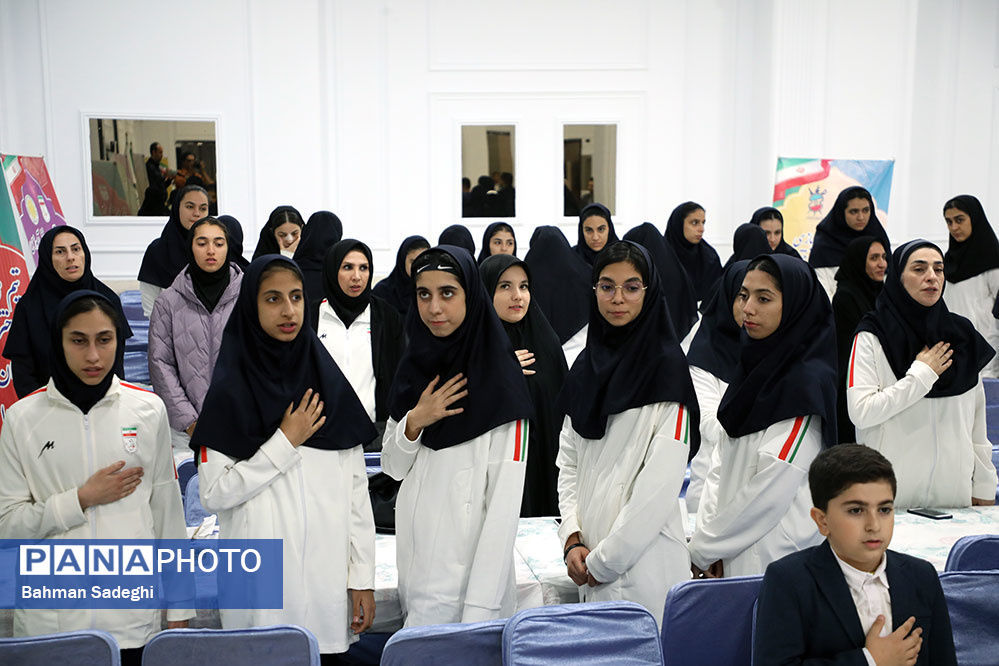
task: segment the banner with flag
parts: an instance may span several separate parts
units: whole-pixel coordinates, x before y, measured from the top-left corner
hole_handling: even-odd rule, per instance
[[[862,186],[870,192],[874,201],[877,216],[886,228],[894,164],[894,160],[850,160],[811,158],[795,158],[778,157],[772,205],[781,211],[784,221],[784,237],[806,260],[811,250],[816,225],[822,220],[832,207],[841,191],[852,186]]]

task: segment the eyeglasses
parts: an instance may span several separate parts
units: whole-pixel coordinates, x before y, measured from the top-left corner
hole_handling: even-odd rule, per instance
[[[634,302],[640,299],[647,287],[639,282],[628,282],[623,285],[618,285],[607,282],[601,282],[594,286],[593,288],[598,298],[607,301],[613,300],[618,289],[620,289],[624,300]]]

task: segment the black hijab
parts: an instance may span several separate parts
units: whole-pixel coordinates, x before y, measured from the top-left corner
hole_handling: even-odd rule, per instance
[[[946,280],[953,283],[957,283],[985,272],[999,267],[999,241],[987,218],[982,205],[978,199],[971,195],[960,195],[951,199],[945,204],[944,211],[955,208],[967,214],[970,219],[972,229],[969,237],[960,243],[950,237],[947,251],[944,257]]]
[[[623,326],[612,326],[599,312],[595,294],[590,297],[587,343],[570,370],[559,398],[559,408],[570,418],[572,427],[581,437],[598,440],[604,436],[609,416],[631,409],[661,402],[677,402],[689,411],[690,458],[696,453],[700,444],[698,403],[686,360],[669,317],[664,294],[656,266],[648,252],[635,242],[621,241],[637,249],[645,259],[648,274],[639,269],[646,287],[642,310],[634,320]],[[591,283],[596,284],[603,263],[599,259],[592,272]]]
[[[884,283],[870,278],[866,270],[867,258],[871,245],[880,240],[872,236],[863,236],[850,242],[844,253],[843,259],[835,275],[837,283],[836,295],[842,293],[853,300],[866,312],[873,309],[876,299],[882,290]]]
[[[758,256],[772,253],[765,231],[759,226],[748,223],[743,223],[736,228],[733,238],[733,254],[727,261],[723,269],[738,261],[749,260]]]
[[[506,231],[514,236],[514,255],[516,255],[517,248],[515,232],[510,224],[505,222],[495,222],[488,225],[484,232],[482,245],[478,257],[478,262],[481,264],[484,260],[490,256],[490,244],[493,235],[500,231]]]
[[[705,209],[697,203],[688,201],[679,205],[672,211],[668,220],[664,237],[666,242],[673,250],[686,271],[695,291],[696,297],[699,302],[710,296],[712,288],[723,271],[719,256],[714,248],[704,239],[695,244],[688,241],[683,234],[684,220],[691,212]]]
[[[979,381],[979,373],[995,355],[995,350],[965,317],[949,312],[943,297],[944,282],[941,286],[941,296],[934,306],[924,307],[911,297],[901,282],[901,275],[911,254],[921,248],[928,247],[940,252],[936,244],[918,238],[894,250],[886,275],[884,287],[877,299],[874,310],[865,315],[857,329],[875,334],[878,338],[895,376],[900,379],[905,376],[914,359],[924,346],[931,347],[940,341],[949,342],[953,351],[951,366],[940,375],[926,397],[933,398],[960,395],[975,387]]]
[[[562,231],[557,226],[545,225],[536,228],[530,242],[530,248],[524,260],[530,269],[533,280],[531,284],[532,302],[541,309],[558,336],[560,343],[564,344],[584,327],[588,321],[589,301],[592,291],[590,280],[591,269],[569,245]]]
[[[298,210],[292,206],[283,205],[275,208],[271,213],[267,221],[260,232],[257,245],[253,254],[253,259],[268,254],[281,254],[280,246],[275,235],[276,228],[288,222],[298,225],[304,231],[305,224]],[[304,239],[300,239],[300,245]]]
[[[324,403],[325,424],[302,445],[325,450],[344,450],[368,442],[376,436],[376,431],[351,386],[304,318],[297,336],[290,342],[277,341],[260,327],[257,302],[259,288],[265,270],[275,264],[286,267],[302,277],[294,261],[280,255],[266,255],[251,262],[243,278],[236,304],[223,332],[221,347],[207,395],[190,446],[196,453],[202,445],[239,460],[248,459],[276,432],[289,405],[298,406],[308,388],[314,389]],[[307,298],[304,313],[309,313]]]
[[[40,239],[38,251],[38,266],[23,295],[14,308],[13,319],[3,351],[3,356],[12,360],[19,358],[30,359],[34,372],[33,381],[26,377],[13,377],[16,393],[21,397],[45,385],[51,375],[49,338],[46,333],[53,328],[55,320],[54,316],[62,300],[71,293],[83,290],[98,293],[113,306],[121,323],[124,338],[131,337],[132,333],[125,316],[118,295],[93,275],[89,248],[81,231],[73,227],[62,225],[48,230]],[[66,281],[58,275],[52,261],[54,238],[64,232],[72,233],[78,240],[84,255],[83,274],[75,281]],[[115,364],[114,373],[124,377],[123,357],[122,362]]]
[[[194,294],[208,311],[212,312],[224,293],[230,282],[230,261],[228,248],[226,258],[214,273],[205,271],[198,266],[193,253],[193,244],[196,232],[199,228],[206,225],[221,226],[226,233],[228,243],[228,231],[226,225],[215,218],[205,218],[195,223],[188,232],[188,237],[186,248],[188,262],[187,273],[191,277]]]
[[[665,296],[669,314],[679,339],[685,338],[697,321],[698,317],[696,295],[688,277],[672,249],[666,244],[662,235],[652,223],[646,222],[626,232],[624,239],[637,243],[646,249],[656,266]]]
[[[225,224],[228,231],[229,239],[229,247],[228,258],[230,262],[234,262],[243,272],[250,263],[243,255],[243,244],[244,236],[242,227],[238,220],[232,216],[228,215],[220,215],[217,219]]]
[[[588,266],[592,266],[598,253],[590,248],[585,241],[585,236],[583,231],[584,221],[590,217],[595,216],[605,219],[608,226],[608,236],[604,248],[619,240],[615,229],[609,209],[600,203],[591,203],[583,208],[579,215],[577,235],[577,245],[572,248],[576,253]]]
[[[324,296],[323,272],[325,259],[331,247],[342,239],[343,233],[342,223],[336,215],[329,211],[317,211],[311,215],[303,230],[301,240],[294,254],[293,258],[303,273],[306,294],[312,306],[317,308]]]
[[[891,251],[887,233],[876,215],[876,207],[870,194],[864,187],[852,186],[842,191],[838,196],[832,209],[816,227],[813,245],[807,262],[815,268],[824,267],[839,267],[847,246],[851,241],[863,236],[872,236],[881,241],[887,253]],[[857,231],[849,227],[845,218],[845,211],[849,200],[862,198],[867,200],[871,209],[869,221],[863,230]]]
[[[414,301],[414,289],[412,279],[406,272],[405,263],[407,254],[413,249],[419,247],[429,248],[429,243],[424,237],[417,235],[406,237],[401,244],[397,252],[396,262],[390,274],[375,285],[372,291],[374,295],[384,300],[403,316],[408,312]]]
[[[439,338],[433,335],[421,319],[415,307],[410,310],[405,323],[409,345],[397,371],[389,399],[389,415],[398,422],[416,405],[421,394],[436,375],[441,385],[460,372],[467,380],[468,395],[452,407],[463,407],[463,412],[443,419],[423,430],[421,443],[431,449],[439,450],[469,441],[501,425],[531,417],[533,411],[529,391],[509,338],[504,330],[483,284],[473,257],[464,248],[442,245],[421,254],[412,265],[415,279],[420,260],[446,254],[446,263],[459,273],[457,277],[465,292],[466,315],[462,323],[448,336]]]
[[[451,245],[463,248],[468,251],[471,256],[475,254],[474,240],[469,230],[465,226],[458,224],[454,224],[443,230],[438,239],[438,245]]]
[[[699,328],[692,341],[687,356],[689,365],[703,369],[726,383],[732,383],[739,360],[741,340],[741,328],[737,325],[733,316],[733,308],[735,300],[742,286],[749,260],[740,260],[729,264],[724,269],[717,288],[705,303],[703,316]]]
[[[140,281],[166,289],[187,264],[187,242],[188,230],[184,228],[180,220],[180,208],[185,197],[192,191],[200,192],[208,196],[203,187],[190,185],[183,188],[175,198],[168,220],[159,236],[150,243],[145,251],[137,278]]]
[[[780,277],[783,302],[781,321],[774,333],[762,340],[753,340],[743,331],[739,360],[733,379],[719,404],[718,419],[730,437],[741,437],[764,430],[775,423],[800,416],[818,415],[822,420],[822,440],[824,447],[837,444],[836,393],[836,359],[835,334],[830,303],[812,268],[803,261],[776,253],[764,257],[776,264]]]
[[[114,368],[122,367],[125,350],[125,320],[120,314],[120,302],[115,308],[115,302],[99,292],[90,290],[78,290],[72,292],[60,301],[55,311],[49,339],[50,361],[53,382],[58,391],[85,414],[89,413],[90,409],[107,394],[117,370],[111,368],[98,385],[86,385],[69,367],[65,358],[62,329],[58,324],[64,318],[64,314],[71,305],[80,299],[91,298],[106,302],[115,312],[116,350]]]
[[[361,241],[354,239],[343,239],[332,246],[327,253],[323,263],[322,276],[323,293],[327,301],[345,327],[349,327],[353,322],[370,305],[371,295],[371,276],[373,269],[372,255],[369,247]],[[345,293],[340,286],[338,279],[339,269],[347,254],[354,250],[362,252],[368,261],[369,269],[369,276],[368,283],[358,296],[352,297]]]
[[[534,409],[534,415],[531,420],[530,444],[521,510],[521,517],[557,515],[558,507],[556,458],[559,446],[559,438],[563,417],[557,406],[557,397],[563,385],[568,369],[560,341],[539,307],[534,306],[533,299],[524,316],[518,323],[501,322],[515,350],[527,349],[535,354],[535,363],[527,368],[536,373],[525,377]],[[531,282],[531,271],[525,262],[509,255],[495,255],[485,259],[480,266],[481,275],[488,295],[492,297],[504,272],[512,266],[521,266]]]
[[[784,221],[782,213],[776,208],[772,207],[761,207],[754,212],[750,220],[750,224],[761,226],[762,222],[771,219],[777,219],[781,224],[781,240],[778,246],[770,252],[773,254],[783,254],[797,258],[801,258],[800,255],[794,247],[787,243],[784,237]]]

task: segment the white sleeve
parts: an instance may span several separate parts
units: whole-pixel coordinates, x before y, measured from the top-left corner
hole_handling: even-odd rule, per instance
[[[203,506],[211,513],[230,509],[246,502],[262,491],[280,475],[286,472],[301,460],[301,456],[278,427],[274,435],[249,459],[238,461],[210,448],[202,446],[198,465],[200,494]]]
[[[720,453],[721,447],[719,442],[711,452],[711,460],[708,474],[705,479],[697,512],[695,529],[698,529],[713,518],[717,510],[721,470],[721,462]]]
[[[700,412],[700,430],[702,437],[714,442],[719,441],[724,432],[717,418],[718,407],[723,396],[726,385],[711,373],[696,366],[690,366],[690,372],[694,387]]]
[[[809,466],[821,449],[821,418],[817,416],[806,416],[782,421],[767,428],[756,452],[755,473],[724,507],[696,530],[688,546],[692,563],[703,569],[718,560],[731,558],[746,550],[777,526],[786,514],[799,490],[806,481]]]
[[[689,429],[689,412],[678,403],[667,403],[652,440],[648,445],[642,468],[635,479],[630,494],[616,517],[608,535],[591,549],[585,561],[590,574],[601,583],[610,583],[632,568],[667,523],[671,513],[677,509],[676,501],[683,481],[690,443],[683,441],[684,435]]]
[[[146,282],[139,281],[138,283],[144,316],[148,319],[151,315],[154,304],[159,295],[163,290],[163,288]]]
[[[987,500],[994,500],[996,495],[997,481],[997,473],[992,458],[992,445],[987,438],[986,407],[984,388],[981,379],[975,389],[975,411],[972,438],[975,460],[972,481],[972,498]]]
[[[877,365],[888,363],[878,338],[870,332],[860,332],[855,336],[847,370],[847,403],[850,419],[858,429],[870,428],[882,424],[916,403],[928,393],[937,379],[937,374],[926,364],[917,360],[913,361],[904,377],[887,386],[882,386],[878,378]]]
[[[525,474],[529,420],[523,419],[499,427],[490,432],[488,469],[484,501],[485,509],[482,524],[469,571],[461,623],[499,619],[508,581],[513,577],[513,554],[518,527]]]
[[[386,474],[395,479],[401,481],[407,476],[415,461],[422,442],[422,432],[413,440],[409,440],[405,433],[408,416],[408,412],[399,423],[390,417],[387,421],[383,437],[383,447],[381,455],[381,463],[382,469]]]
[[[556,465],[559,470],[557,481],[558,502],[561,519],[558,533],[563,549],[569,536],[580,531],[577,514],[577,449],[579,442],[579,437],[572,428],[571,419],[566,416],[559,437],[559,448],[556,460]]]
[[[351,468],[353,483],[351,495],[350,542],[347,582],[349,589],[364,590],[374,589],[375,567],[375,528],[362,446],[356,446],[348,452],[349,464]]]
[[[73,487],[43,498],[33,496],[28,484],[26,472],[20,457],[14,433],[16,426],[9,412],[0,432],[0,538],[13,539],[31,539],[52,537],[84,524],[88,521],[78,501],[78,487]]]

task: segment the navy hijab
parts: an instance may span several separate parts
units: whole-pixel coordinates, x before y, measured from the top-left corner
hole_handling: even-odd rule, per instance
[[[198,185],[190,185],[183,188],[175,199],[168,220],[159,237],[153,240],[148,246],[143,257],[139,272],[137,277],[138,281],[164,288],[169,287],[178,274],[187,266],[187,244],[188,230],[184,228],[180,220],[180,208],[185,197],[191,192],[200,192],[208,198],[206,190]]]
[[[773,254],[783,254],[797,258],[801,258],[799,253],[791,245],[787,243],[784,237],[784,222],[782,213],[776,208],[767,206],[757,209],[753,214],[749,223],[754,225],[761,226],[762,222],[767,220],[774,219],[778,220],[781,224],[781,240],[777,247],[770,252]]]
[[[698,318],[696,295],[688,277],[675,254],[665,242],[662,235],[652,223],[646,222],[626,232],[624,239],[637,243],[647,250],[657,269],[665,296],[668,311],[678,337],[682,340],[690,332]]]
[[[515,232],[510,224],[505,222],[494,222],[487,226],[484,232],[482,244],[477,260],[480,264],[491,255],[491,240],[493,235],[500,231],[505,231],[514,236],[514,257],[516,254],[517,248]]]
[[[238,220],[232,216],[228,215],[220,215],[217,219],[225,224],[228,232],[229,242],[228,260],[238,266],[241,270],[245,270],[250,263],[243,255],[243,246],[244,236],[242,227]]]
[[[416,405],[422,393],[436,375],[441,385],[460,372],[467,380],[468,395],[453,406],[464,408],[462,413],[444,418],[423,430],[421,443],[431,449],[439,450],[469,441],[501,425],[532,416],[533,410],[528,387],[510,341],[494,309],[491,296],[487,293],[472,255],[461,247],[442,245],[426,252],[438,251],[450,256],[446,262],[460,274],[456,276],[465,292],[466,315],[462,323],[447,337],[435,337],[420,318],[416,307],[411,308],[405,323],[409,345],[396,373],[389,398],[389,413],[397,423]],[[414,263],[414,282],[421,257],[429,257],[425,251]]]
[[[606,220],[608,227],[608,236],[604,248],[619,240],[615,229],[609,209],[600,203],[591,203],[582,209],[579,215],[577,234],[577,244],[572,248],[577,254],[588,266],[592,266],[598,253],[590,248],[585,241],[585,236],[583,231],[584,221],[590,217],[597,216]]]
[[[591,269],[569,245],[562,231],[557,226],[545,225],[536,228],[530,242],[530,248],[525,258],[533,279],[531,283],[532,303],[541,309],[558,336],[560,343],[564,344],[587,324],[589,313],[589,301],[592,290],[590,279]]]
[[[411,307],[414,300],[413,283],[410,276],[406,273],[405,263],[407,254],[415,248],[429,248],[429,243],[424,237],[416,235],[405,238],[398,249],[395,265],[389,275],[373,287],[372,293],[388,303],[401,314],[405,315]]]
[[[252,261],[243,277],[236,304],[224,330],[219,355],[199,419],[191,440],[191,448],[197,453],[202,445],[239,460],[249,459],[276,432],[289,405],[298,406],[307,389],[314,389],[324,403],[325,424],[302,445],[325,450],[343,450],[369,442],[377,435],[375,429],[353,389],[306,320],[309,310],[306,300],[302,324],[294,340],[285,342],[272,338],[260,327],[257,302],[259,288],[264,271],[276,263],[302,277],[294,261],[280,255],[265,255]]]
[[[847,247],[852,241],[863,236],[872,236],[882,243],[887,253],[891,251],[887,233],[876,215],[876,207],[870,194],[864,187],[852,186],[842,191],[838,196],[831,210],[816,227],[813,245],[809,255],[808,264],[816,268],[823,267],[838,267],[841,263]],[[867,199],[871,210],[869,221],[863,230],[858,231],[849,227],[845,218],[845,212],[849,201],[858,198]]]
[[[733,316],[733,306],[742,284],[750,260],[739,260],[726,266],[715,291],[706,302],[700,326],[691,343],[687,356],[689,365],[703,369],[726,383],[732,382],[739,361],[741,340],[741,328],[737,325]]]
[[[837,355],[833,317],[829,301],[812,268],[803,261],[784,255],[776,254],[762,257],[775,263],[781,278],[783,303],[781,321],[774,333],[762,340],[754,340],[743,331],[739,361],[732,380],[719,405],[718,419],[730,437],[737,438],[761,431],[778,422],[801,416],[818,415],[822,420],[822,443],[827,447],[837,444]]]
[[[454,224],[443,230],[438,239],[438,245],[450,245],[460,247],[468,251],[471,255],[475,256],[475,251],[474,240],[469,230],[465,226],[458,224]]]
[[[699,409],[687,362],[669,317],[665,297],[655,263],[646,249],[630,241],[619,241],[637,248],[644,258],[648,273],[639,269],[646,287],[642,310],[636,318],[624,326],[612,326],[599,312],[594,291],[590,297],[587,343],[570,370],[559,398],[559,407],[570,419],[572,428],[583,438],[600,439],[605,435],[608,417],[627,410],[661,402],[677,402],[689,411],[690,458],[695,455],[699,447]],[[595,285],[600,275],[595,265],[591,281]]]
[[[685,238],[683,231],[685,217],[696,210],[704,210],[702,206],[694,202],[689,201],[681,204],[672,211],[668,220],[664,237],[667,243],[673,250],[686,271],[695,291],[698,302],[705,300],[709,296],[716,281],[721,275],[722,267],[717,251],[703,238],[699,243],[692,243]]]
[[[90,298],[106,302],[115,312],[116,349],[114,367],[122,367],[125,350],[125,328],[127,324],[113,300],[98,292],[84,289],[71,292],[58,304],[50,331],[50,361],[53,383],[58,391],[85,414],[100,400],[106,395],[112,383],[116,370],[111,368],[98,385],[87,385],[69,367],[65,359],[62,328],[57,324],[63,319],[65,311],[79,299]]]
[[[999,267],[999,241],[987,218],[983,207],[979,200],[971,195],[960,195],[948,200],[943,211],[955,208],[967,214],[970,219],[972,230],[968,238],[959,243],[950,237],[947,251],[944,257],[946,280],[953,283],[957,283],[985,272]]]
[[[733,239],[733,254],[727,261],[723,269],[738,261],[749,260],[758,256],[772,253],[765,231],[760,227],[749,223],[745,223],[736,228]]]
[[[886,273],[884,286],[876,301],[874,310],[866,314],[857,328],[857,332],[868,331],[877,336],[891,368],[897,379],[904,377],[916,356],[924,346],[931,347],[941,341],[950,343],[953,353],[951,366],[940,375],[926,397],[932,398],[960,395],[975,387],[979,381],[979,373],[995,355],[995,350],[965,317],[949,312],[942,293],[935,305],[928,307],[921,305],[909,295],[901,281],[901,275],[911,254],[921,248],[932,248],[942,255],[936,244],[918,238],[894,250]]]

